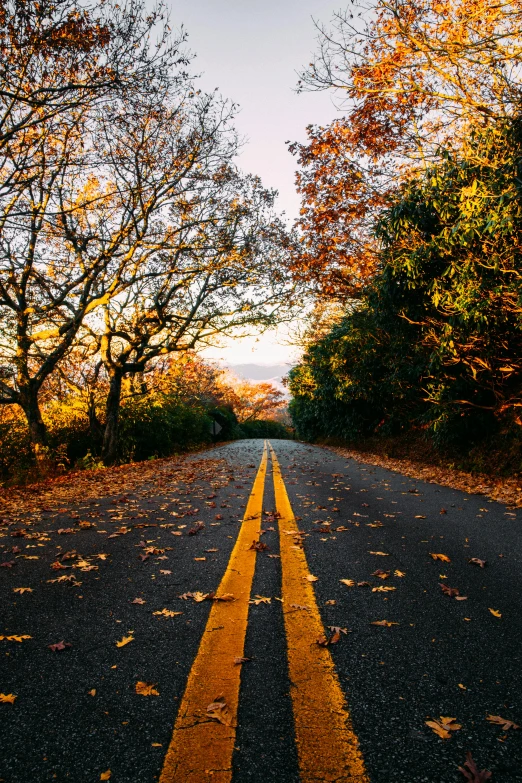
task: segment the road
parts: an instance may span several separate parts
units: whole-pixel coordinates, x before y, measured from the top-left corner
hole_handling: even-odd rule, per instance
[[[2,604],[0,648],[0,693],[17,696],[13,703],[0,704],[0,782],[5,783],[93,783],[101,779],[119,783],[242,783],[336,781],[359,783],[461,783],[467,779],[458,770],[470,751],[479,768],[491,771],[494,783],[522,782],[522,731],[487,720],[488,715],[522,724],[521,612],[522,580],[521,512],[485,499],[343,458],[327,450],[295,442],[250,440],[233,443],[175,463],[161,461],[154,476],[119,493],[116,481],[93,499],[85,484],[72,485],[68,502],[7,514],[0,532]],[[448,738],[442,738],[425,722],[446,720]],[[62,641],[64,649],[48,648]]]

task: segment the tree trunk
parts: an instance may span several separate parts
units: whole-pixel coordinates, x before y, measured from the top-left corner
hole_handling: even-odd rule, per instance
[[[49,461],[48,435],[46,426],[43,421],[40,410],[37,391],[32,389],[24,390],[20,393],[19,405],[23,410],[26,417],[29,429],[30,440],[37,463],[40,465]]]
[[[113,464],[116,459],[118,452],[118,428],[122,381],[122,375],[119,371],[111,375],[109,391],[106,402],[106,415],[105,426],[102,450],[102,459],[105,465]]]
[[[89,426],[90,436],[97,449],[102,441],[103,440],[104,432],[103,428],[97,416],[94,395],[91,391],[89,394],[88,410]]]

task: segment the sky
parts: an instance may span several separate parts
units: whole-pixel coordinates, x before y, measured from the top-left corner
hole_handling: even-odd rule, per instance
[[[279,190],[277,208],[293,221],[299,213],[299,198],[295,190],[294,179],[296,166],[294,157],[287,150],[286,141],[306,141],[306,125],[314,124],[324,125],[333,120],[337,112],[330,93],[322,92],[295,94],[298,72],[309,63],[316,48],[316,31],[313,18],[326,24],[343,4],[312,0],[170,0],[173,27],[184,26],[189,35],[188,46],[197,56],[193,64],[194,71],[202,73],[201,86],[208,91],[217,88],[221,94],[240,106],[235,125],[245,142],[239,161],[242,170],[261,176],[264,185]],[[284,344],[288,340],[286,328],[282,327],[277,333],[272,332],[253,339],[233,340],[221,348],[205,349],[204,355],[230,364],[250,362],[265,364],[296,361],[296,349]]]

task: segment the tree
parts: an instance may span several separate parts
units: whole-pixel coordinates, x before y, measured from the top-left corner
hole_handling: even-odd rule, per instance
[[[222,396],[225,402],[229,404],[236,415],[240,424],[253,421],[270,419],[276,413],[286,406],[285,393],[269,382],[262,382],[254,383],[235,376],[231,373],[224,373],[220,382]]]
[[[302,89],[331,89],[337,92],[343,116],[326,128],[310,127],[308,144],[291,146],[301,166],[296,183],[304,201],[298,225],[301,242],[294,247],[293,264],[296,277],[308,280],[320,294],[344,298],[358,296],[371,278],[380,268],[379,251],[372,229],[380,210],[387,207],[396,187],[418,172],[440,161],[442,148],[463,154],[462,143],[474,130],[511,120],[518,110],[522,84],[517,64],[522,50],[522,8],[516,3],[494,3],[490,0],[381,0],[375,5],[354,4],[349,11],[335,15],[332,29],[319,27],[320,51],[302,78]]]
[[[11,106],[5,108],[5,128],[10,127],[1,153],[3,190],[0,194],[0,310],[2,367],[0,383],[0,404],[19,404],[25,412],[37,456],[44,453],[48,442],[38,403],[38,390],[71,348],[87,315],[118,292],[131,268],[141,261],[135,257],[146,235],[150,241],[150,224],[165,202],[168,183],[129,181],[125,164],[141,174],[139,155],[132,150],[117,150],[107,130],[124,109],[136,111],[142,102],[159,101],[166,92],[182,106],[192,90],[178,51],[181,40],[170,42],[160,29],[159,49],[148,39],[157,16],[144,16],[141,3],[132,3],[114,16],[125,36],[123,50],[113,50],[114,41],[101,34],[89,42],[62,21],[75,18],[75,6],[46,6],[41,20],[38,6],[29,6],[26,35],[30,35],[32,12],[41,22],[34,48],[16,45],[0,82],[0,93]],[[28,86],[22,99],[11,85],[22,65],[35,79],[35,98],[27,107]],[[16,4],[10,17],[5,11],[0,19],[5,40],[21,8]],[[63,58],[49,45],[42,44],[45,31],[64,48]],[[99,74],[100,90],[82,88],[80,81]],[[134,77],[117,90],[119,72]],[[79,82],[68,86],[72,71],[77,73]],[[80,15],[80,33],[90,18]],[[145,85],[136,77],[141,73],[150,76]],[[113,72],[114,83],[110,90],[106,80]],[[24,145],[29,133],[31,144]]]

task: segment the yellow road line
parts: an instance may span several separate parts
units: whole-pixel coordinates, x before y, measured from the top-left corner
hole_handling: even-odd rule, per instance
[[[282,591],[292,700],[301,783],[310,783],[320,781],[334,781],[338,783],[369,783],[357,738],[353,730],[350,717],[329,650],[316,644],[316,640],[325,633],[311,583],[306,578],[309,573],[305,553],[295,542],[298,529],[275,452],[270,445],[272,459],[276,509],[279,514],[280,549],[282,572]],[[292,608],[292,604],[309,607],[309,611]]]
[[[234,658],[243,656],[251,589],[256,560],[256,551],[249,549],[253,540],[258,540],[261,526],[263,496],[267,462],[267,447],[265,442],[262,458],[247,505],[242,524],[226,570],[216,595],[231,593],[236,597],[234,602],[217,602],[213,604],[196,658],[191,669],[160,778],[160,783],[229,783],[232,776],[232,759],[236,735],[241,666],[234,664]],[[207,706],[223,696],[231,714],[230,727],[207,717]]]

